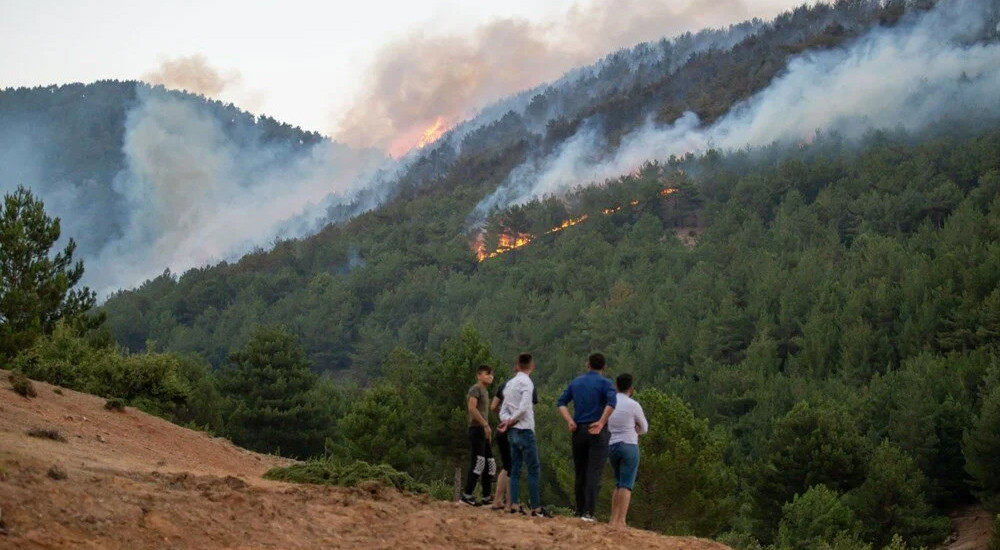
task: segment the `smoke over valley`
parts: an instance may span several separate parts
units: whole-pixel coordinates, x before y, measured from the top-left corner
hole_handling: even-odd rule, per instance
[[[6,146],[0,152],[3,192],[20,184],[28,186],[44,200],[50,213],[62,219],[63,236],[75,238],[87,267],[85,282],[103,295],[118,289],[133,286],[168,269],[180,272],[224,260],[233,260],[276,239],[308,235],[326,220],[329,206],[351,204],[354,192],[366,186],[367,178],[387,160],[375,150],[355,150],[275,123],[269,125],[235,109],[226,109],[191,96],[136,84],[130,108],[122,113],[121,150],[106,152],[110,156],[120,156],[121,170],[106,172],[78,183],[49,168],[59,164],[60,154],[72,154],[88,144],[59,142],[69,128],[47,128],[28,115],[4,116],[0,138]],[[107,99],[104,94],[134,89],[131,84],[109,85],[90,94],[93,104]],[[86,87],[79,91],[63,90],[86,108],[100,109],[99,105],[87,105]],[[101,169],[117,163],[99,163]]]
[[[638,43],[702,28],[724,26],[752,17],[762,10],[740,0],[727,0],[716,2],[627,0],[574,5],[557,21],[532,22],[521,19],[499,19],[462,34],[439,34],[417,33],[381,49],[357,103],[341,117],[335,139],[355,146],[384,148],[397,158],[420,142],[427,132],[438,127],[450,127],[474,114],[485,105],[509,95],[554,79],[575,66],[592,62],[608,52]]]
[[[471,219],[478,224],[490,210],[520,204],[537,197],[563,194],[578,186],[602,182],[633,171],[649,160],[702,152],[712,148],[730,151],[774,143],[793,144],[809,141],[815,132],[834,132],[852,140],[873,129],[904,129],[915,133],[943,120],[959,122],[998,119],[1000,108],[1000,46],[997,42],[997,4],[986,0],[943,2],[931,11],[910,17],[892,28],[877,28],[843,48],[806,53],[791,60],[786,70],[765,89],[732,108],[729,113],[711,125],[703,125],[696,114],[689,111],[671,124],[660,124],[651,120],[624,136],[616,147],[609,144],[598,121],[588,122],[550,154],[533,158],[512,171],[506,182],[479,204]]]

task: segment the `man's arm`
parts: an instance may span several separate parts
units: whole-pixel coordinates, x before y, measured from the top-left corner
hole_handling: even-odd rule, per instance
[[[599,420],[594,423],[592,423],[588,431],[593,435],[599,434],[605,425],[607,421],[610,416],[614,411],[614,407],[610,405],[606,405]]]
[[[636,430],[639,435],[643,434],[647,432],[649,427],[648,422],[641,407],[641,405],[637,405],[636,420]]]
[[[566,388],[557,401],[558,409],[567,424],[569,431],[573,432],[576,430],[577,426],[575,422],[570,414],[567,406],[570,401],[572,401],[572,383],[566,387]]]
[[[469,412],[473,419],[482,426],[485,432],[487,439],[491,440],[491,429],[488,420],[484,418],[478,408],[478,402],[479,398],[470,395],[467,402],[467,407]]]
[[[573,432],[577,429],[577,425],[570,414],[568,408],[564,405],[557,407],[560,413],[566,422],[568,427],[569,431]]]
[[[499,413],[499,411],[501,404],[502,403],[498,397],[493,397],[490,406],[490,410],[496,413]]]

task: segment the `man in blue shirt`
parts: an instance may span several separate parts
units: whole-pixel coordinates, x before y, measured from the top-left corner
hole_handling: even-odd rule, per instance
[[[617,403],[616,392],[612,383],[602,375],[606,365],[605,357],[598,352],[588,357],[587,373],[576,378],[570,383],[557,402],[559,410],[572,434],[572,450],[575,472],[576,515],[585,521],[594,521],[594,513],[602,472],[608,456],[610,434],[606,424]],[[567,406],[572,401],[574,405],[574,411],[571,417]]]

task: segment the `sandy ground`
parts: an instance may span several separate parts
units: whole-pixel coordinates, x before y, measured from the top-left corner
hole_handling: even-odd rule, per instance
[[[993,534],[993,526],[994,516],[981,508],[969,507],[956,512],[951,516],[954,533],[951,541],[946,548],[950,550],[985,550],[988,546]]]
[[[582,524],[578,520],[521,518],[400,493],[375,486],[352,489],[295,485],[266,481],[259,476],[285,460],[240,449],[226,441],[180,427],[130,408],[123,412],[106,412],[103,399],[66,390],[59,396],[50,385],[35,382],[38,398],[26,399],[11,392],[6,372],[0,369],[0,549],[121,549],[172,548],[291,549],[308,548],[423,549],[469,548],[564,549],[607,548],[693,550],[727,550],[725,545],[693,538],[667,537],[639,530],[616,532],[601,524]],[[27,436],[26,431],[35,428],[59,431],[65,442]]]

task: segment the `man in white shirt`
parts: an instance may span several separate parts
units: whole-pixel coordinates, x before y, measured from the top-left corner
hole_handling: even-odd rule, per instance
[[[534,387],[529,375],[534,371],[535,364],[531,354],[523,353],[518,356],[516,376],[505,384],[503,403],[499,414],[501,422],[497,429],[501,433],[508,433],[511,455],[510,480],[511,512],[524,513],[519,500],[520,476],[522,465],[527,471],[531,516],[547,517],[540,504],[540,487],[539,483],[540,467],[534,430],[535,426],[532,399]]]
[[[633,377],[629,374],[621,374],[616,378],[617,396],[617,404],[607,423],[610,433],[609,461],[616,481],[616,488],[613,493],[610,526],[618,528],[626,528],[625,520],[637,474],[639,458],[638,436],[648,431],[648,423],[640,404],[631,398],[633,394]]]

